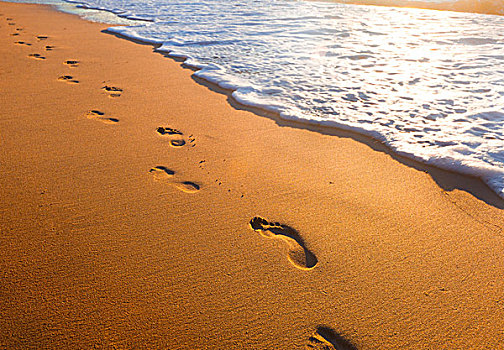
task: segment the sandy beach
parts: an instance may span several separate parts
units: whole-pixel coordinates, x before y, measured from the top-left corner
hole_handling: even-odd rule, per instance
[[[504,349],[504,202],[480,180],[422,165],[393,154],[380,143],[352,133],[283,121],[272,115],[242,108],[226,93],[191,77],[192,71],[155,51],[155,47],[129,41],[104,32],[108,25],[88,22],[43,5],[0,3],[0,250],[0,349]]]

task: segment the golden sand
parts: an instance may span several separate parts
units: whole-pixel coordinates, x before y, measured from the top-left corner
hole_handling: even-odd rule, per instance
[[[500,349],[504,343],[504,203],[478,180],[426,167],[390,154],[381,144],[353,134],[288,123],[271,116],[254,114],[191,78],[191,71],[153,51],[152,46],[133,43],[102,32],[106,25],[91,23],[44,6],[0,3],[0,248],[0,349],[354,349]]]

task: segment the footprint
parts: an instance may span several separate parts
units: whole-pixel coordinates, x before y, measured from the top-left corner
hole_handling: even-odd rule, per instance
[[[182,132],[176,129],[169,127],[158,127],[156,130],[159,134],[165,136],[169,136],[173,139],[170,140],[170,145],[175,148],[183,147],[186,143],[186,141],[182,138],[183,134]]]
[[[356,347],[342,337],[331,329],[327,327],[318,327],[314,334],[309,338],[308,343],[305,348],[308,349],[333,350],[356,350]]]
[[[189,193],[195,193],[199,191],[200,190],[200,186],[197,184],[193,182],[187,181],[184,182],[178,183],[177,182],[176,187],[179,189],[184,192]]]
[[[15,23],[11,22],[9,23],[7,24],[13,26],[17,23]]]
[[[33,44],[29,43],[22,41],[16,41],[15,44],[22,45],[30,46]]]
[[[164,135],[182,135],[184,134],[180,131],[179,130],[168,127],[159,127],[156,129],[159,134]]]
[[[119,119],[116,118],[104,117],[105,113],[97,110],[91,110],[87,112],[87,117],[90,119],[94,119],[102,122],[108,124],[115,124],[119,122]]]
[[[64,81],[68,83],[77,84],[79,83],[79,81],[74,79],[72,76],[69,75],[59,76],[58,79],[60,81]]]
[[[63,63],[67,65],[70,67],[77,67],[79,65],[79,61],[73,60],[68,60]]]
[[[90,110],[89,112],[88,110],[87,116],[90,118],[94,118],[98,116],[102,116],[106,114],[105,113],[98,110]]]
[[[9,35],[13,36],[18,36],[21,34],[17,33],[13,33]]]
[[[286,225],[283,225],[277,222],[270,222],[260,217],[254,217],[249,223],[252,229],[258,232],[263,236],[269,238],[279,238],[285,241],[289,247],[288,259],[297,268],[305,270],[311,269],[316,266],[318,261],[315,255],[305,247],[305,244],[302,238],[296,230]]]
[[[42,35],[40,35],[36,37],[38,40],[44,40],[48,39],[48,36]]]
[[[173,170],[169,169],[164,166],[157,166],[150,169],[149,172],[154,178],[155,180],[160,181],[166,180],[172,177],[175,173]]]
[[[171,138],[170,143],[171,146],[175,148],[181,147],[187,144],[186,140],[183,137],[183,133],[179,130],[169,127],[159,127],[155,130],[161,135],[164,136],[168,136]],[[192,134],[187,139],[188,141],[191,145],[191,147],[195,147],[195,139]]]
[[[35,54],[29,54],[28,56],[35,59],[45,60],[46,58],[37,53],[33,53]]]
[[[105,117],[98,117],[96,119],[104,123],[109,124],[115,124],[119,122],[119,119],[115,118]]]
[[[105,85],[102,89],[109,93],[109,97],[113,98],[120,97],[122,92],[123,92],[123,89],[117,87],[109,86]]]
[[[45,46],[45,50],[48,51],[52,51],[55,47],[50,45],[46,45],[48,46]]]
[[[182,139],[178,140],[171,140],[170,143],[171,146],[177,148],[177,147],[181,147],[185,145],[185,141]]]
[[[171,179],[175,175],[175,171],[172,170],[164,166],[155,166],[149,170],[149,174],[151,174],[155,181],[167,181]],[[188,181],[182,182],[172,182],[172,184],[178,189],[186,193],[197,193],[200,189],[200,185],[194,182]]]

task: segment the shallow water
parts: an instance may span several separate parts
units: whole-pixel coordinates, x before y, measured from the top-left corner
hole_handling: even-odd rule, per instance
[[[106,10],[125,18],[135,19],[134,26],[114,27],[112,31],[129,37],[161,45],[158,50],[167,52],[170,56],[187,58],[186,63],[200,69],[195,75],[233,91],[233,97],[239,102],[277,112],[283,118],[349,129],[369,135],[384,142],[396,152],[432,165],[480,177],[504,198],[504,17],[464,13],[282,0],[200,0],[196,1],[164,0],[85,0],[84,7]]]

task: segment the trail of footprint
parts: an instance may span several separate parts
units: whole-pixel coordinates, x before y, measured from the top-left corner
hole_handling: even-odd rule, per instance
[[[29,54],[28,56],[35,59],[44,60],[47,58],[37,53],[32,53],[34,54]]]
[[[91,110],[87,112],[87,117],[90,119],[94,119],[102,122],[108,124],[115,124],[119,122],[119,119],[115,118],[108,117],[104,117],[105,113],[102,112],[97,110]]]
[[[259,217],[255,217],[248,222],[254,231],[258,232],[263,236],[269,238],[279,238],[285,241],[289,247],[288,259],[297,268],[305,270],[311,269],[316,266],[318,261],[315,255],[306,248],[304,241],[296,230],[286,225],[283,225],[277,222],[269,222],[263,218]]]
[[[67,65],[70,67],[74,68],[78,66],[79,65],[79,61],[73,60],[68,60],[63,63]]]
[[[172,179],[176,172],[164,166],[155,166],[149,170],[149,174],[151,174],[156,181],[167,181]],[[182,182],[173,182],[173,185],[178,189],[186,193],[197,193],[200,189],[200,185],[194,182],[188,181]]]
[[[314,334],[309,338],[308,343],[305,348],[308,349],[331,350],[356,350],[356,347],[349,342],[338,334],[333,330],[327,327],[318,327]]]
[[[106,85],[102,87],[102,89],[109,93],[109,97],[114,98],[120,97],[123,90],[124,89],[112,86],[110,86]]]
[[[73,84],[77,84],[80,82],[72,77],[72,76],[69,75],[59,76],[58,79],[60,81],[62,81]]]

